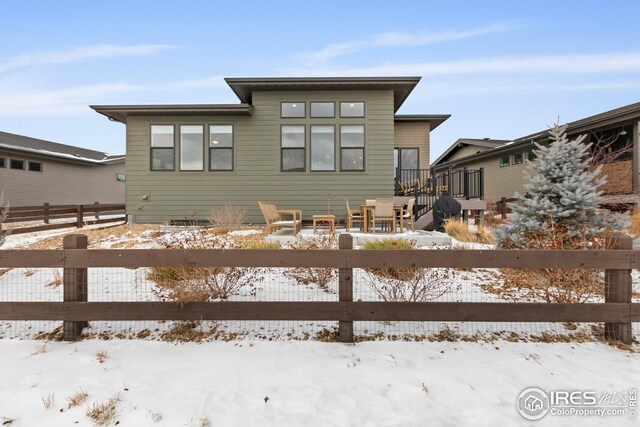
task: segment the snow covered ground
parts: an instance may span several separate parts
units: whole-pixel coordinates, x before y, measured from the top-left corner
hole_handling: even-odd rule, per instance
[[[107,341],[91,340],[74,343],[49,342],[42,353],[42,342],[25,340],[0,340],[0,422],[13,418],[12,427],[93,425],[85,413],[87,407],[118,395],[115,420],[122,426],[329,426],[513,426],[528,425],[553,426],[639,425],[626,415],[608,418],[546,415],[540,422],[528,422],[517,412],[516,401],[521,390],[535,386],[545,389],[592,390],[598,392],[620,393],[640,385],[640,354],[617,350],[602,344],[547,344],[502,342],[493,344],[450,342],[421,343],[373,342],[350,345],[314,342],[269,342],[253,340],[179,344],[145,341]],[[88,393],[87,401],[70,409],[66,398],[80,390]],[[42,402],[52,395],[54,400],[48,410]],[[96,353],[107,352],[103,364],[97,360]]]

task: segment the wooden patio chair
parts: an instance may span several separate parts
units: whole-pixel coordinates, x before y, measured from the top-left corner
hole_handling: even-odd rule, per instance
[[[375,204],[375,208],[372,215],[373,229],[373,233],[377,232],[376,231],[376,222],[379,221],[384,225],[385,222],[390,222],[391,224],[394,235],[396,231],[396,221],[394,207],[394,203],[393,198],[377,198]]]
[[[266,222],[266,232],[268,233],[275,230],[283,228],[292,228],[294,236],[299,232],[302,226],[302,210],[278,210],[274,202],[268,201],[258,201],[259,206]],[[291,215],[292,219],[290,220],[283,220],[282,215]]]
[[[350,209],[350,207],[348,199],[345,199],[347,210],[347,230],[346,228],[347,233],[350,232],[350,229],[353,225],[353,223],[359,223],[361,232],[363,230],[364,220],[364,215],[362,209]]]
[[[415,198],[410,198],[407,203],[407,207],[402,217],[403,225],[406,227],[410,222],[411,224],[412,231],[415,231],[415,227],[414,223],[415,221],[414,208],[415,202]]]

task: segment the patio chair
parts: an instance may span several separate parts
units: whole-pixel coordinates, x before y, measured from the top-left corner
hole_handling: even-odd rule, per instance
[[[363,230],[364,218],[363,211],[360,209],[350,209],[350,207],[348,199],[345,199],[347,210],[347,230],[346,228],[347,233],[350,232],[350,229],[353,225],[353,223],[359,223],[361,232]]]
[[[373,211],[372,219],[373,225],[373,233],[377,232],[376,231],[376,222],[380,221],[383,226],[385,222],[391,223],[393,233],[397,232],[396,231],[396,220],[395,215],[393,198],[376,198],[375,208]]]
[[[407,205],[405,212],[402,217],[403,225],[406,227],[410,222],[411,224],[412,231],[415,231],[415,224],[414,226],[415,221],[414,208],[415,202],[415,198],[412,198],[408,200]]]
[[[283,228],[293,228],[293,235],[296,235],[300,230],[302,226],[302,210],[278,210],[274,202],[268,201],[258,201],[259,206],[266,222],[266,232],[268,233],[275,230]],[[290,220],[283,220],[282,215],[291,215],[292,219]]]

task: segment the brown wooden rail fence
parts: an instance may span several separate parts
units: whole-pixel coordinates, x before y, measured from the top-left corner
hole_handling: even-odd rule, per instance
[[[449,321],[512,322],[605,322],[605,336],[630,344],[632,338],[631,322],[640,322],[640,304],[632,304],[631,270],[639,267],[640,255],[632,249],[631,238],[619,236],[616,250],[574,251],[454,250],[352,250],[352,235],[340,235],[338,250],[256,250],[246,249],[224,250],[112,249],[87,249],[87,237],[79,234],[65,236],[63,250],[0,250],[0,268],[63,267],[64,302],[0,302],[0,320],[64,320],[63,336],[65,340],[74,340],[89,320],[274,320],[339,321],[339,337],[342,342],[353,341],[353,321]],[[331,267],[339,269],[339,300],[335,302],[262,302],[231,301],[178,304],[171,302],[87,302],[88,267],[121,267],[130,268],[155,266],[226,267]],[[605,303],[569,303],[399,302],[369,302],[353,301],[353,268],[389,268],[393,267],[452,268],[526,268],[605,269]]]
[[[5,221],[4,228],[11,230],[11,234],[21,234],[54,229],[74,227],[81,228],[86,224],[100,224],[113,222],[126,221],[126,217],[124,214],[125,208],[125,204],[100,204],[96,201],[94,204],[76,205],[50,205],[47,202],[40,206],[30,206],[11,208]],[[35,221],[42,221],[44,225],[32,225],[12,227],[7,224],[13,223],[32,222]],[[111,215],[115,212],[117,214],[122,213],[122,216],[100,219],[99,214],[104,213]],[[58,219],[66,219],[75,217],[75,221],[71,221],[55,223],[50,223],[51,220]],[[85,221],[86,215],[95,216],[93,220]],[[3,226],[0,223],[0,231]]]

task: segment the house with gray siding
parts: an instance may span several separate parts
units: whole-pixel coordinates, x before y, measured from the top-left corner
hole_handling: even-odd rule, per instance
[[[137,223],[163,223],[193,218],[206,219],[208,211],[228,204],[245,208],[248,222],[264,223],[257,201],[273,200],[280,209],[301,209],[305,220],[316,214],[334,213],[340,220],[345,216],[344,198],[356,207],[368,199],[394,195],[395,168],[429,168],[429,134],[450,116],[441,114],[399,115],[398,110],[419,81],[420,77],[366,77],[352,78],[331,77],[327,78],[226,78],[226,82],[239,99],[239,104],[139,105],[95,105],[90,107],[111,120],[126,124],[126,207],[130,220]]]
[[[125,156],[109,154],[92,150],[0,131],[0,191],[13,207],[42,205],[47,202],[51,205],[90,204],[96,202],[107,204],[120,204],[124,202],[125,184]]]
[[[608,205],[639,205],[640,198],[640,103],[635,103],[567,123],[567,134],[570,140],[586,134],[586,143],[591,143],[593,148],[599,148],[606,144],[607,150],[622,153],[611,161],[602,166],[603,174],[607,176],[608,182],[600,189],[604,194],[604,203]],[[516,192],[524,195],[528,171],[527,160],[534,159],[535,144],[549,144],[547,129],[509,141],[482,139],[459,139],[431,164],[431,168],[437,174],[445,174],[448,169],[484,169],[484,195],[486,199],[496,201],[502,198],[512,198]]]

